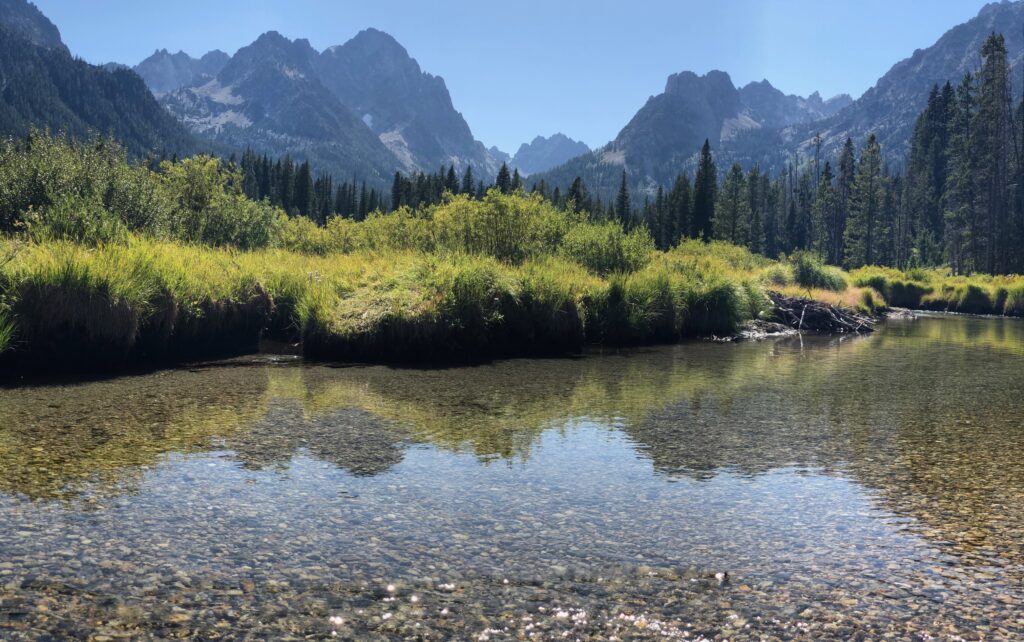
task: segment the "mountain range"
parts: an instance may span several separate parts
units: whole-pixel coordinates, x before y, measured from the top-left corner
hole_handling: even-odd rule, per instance
[[[517,169],[525,176],[550,169],[591,151],[586,144],[572,139],[561,133],[557,133],[549,137],[537,136],[529,143],[522,143],[515,155],[507,159],[510,167]]]
[[[159,49],[132,69],[142,78],[153,93],[158,98],[179,88],[209,81],[231,60],[229,55],[219,50],[210,51],[197,60],[182,51],[172,54],[166,49]]]
[[[853,102],[849,96],[843,95],[824,101],[817,93],[808,98],[784,94],[766,80],[736,88],[728,74],[717,70],[702,76],[688,71],[670,75],[663,93],[651,97],[611,143],[591,153],[580,156],[541,176],[551,185],[567,184],[580,175],[586,184],[605,197],[619,187],[623,168],[639,183],[668,184],[688,164],[707,139],[715,149],[748,132],[771,131],[832,116]]]
[[[503,161],[535,182],[566,186],[577,176],[604,199],[617,191],[624,169],[633,187],[647,193],[683,172],[692,172],[699,147],[708,139],[723,171],[732,161],[776,172],[795,157],[809,155],[818,134],[826,159],[850,136],[859,146],[870,132],[877,135],[890,164],[901,164],[916,119],[933,84],[957,81],[980,66],[979,45],[991,31],[1003,32],[1014,68],[1024,59],[1024,1],[987,4],[975,18],[946,32],[935,44],[898,63],[860,98],[787,95],[764,80],[737,87],[725,71],[679,72],[668,77],[663,92],[648,99],[611,142],[594,151],[561,134],[524,143],[513,156],[479,142],[454,104],[443,79],[424,71],[394,37],[368,28],[343,44],[318,51],[307,41],[268,31],[233,55],[214,50],[199,58],[160,49],[130,69],[121,65],[93,66],[72,57],[55,26],[27,0],[0,0],[0,132],[22,134],[34,125],[81,135],[93,132],[114,134],[134,153],[165,151],[184,153],[204,148],[230,153],[249,148],[274,156],[289,155],[312,162],[316,171],[345,179],[355,177],[381,186],[396,172],[435,171],[441,166],[472,167],[477,176],[492,176]]]
[[[135,67],[165,108],[198,135],[237,148],[249,148],[275,156],[291,155],[310,160],[318,171],[346,177],[354,176],[381,185],[395,172],[432,171],[451,164],[460,170],[470,165],[485,175],[496,173],[499,164],[473,136],[468,124],[455,108],[443,79],[425,72],[394,38],[376,29],[366,29],[347,42],[318,52],[304,39],[291,40],[272,30],[229,57],[214,51],[198,59],[161,50]]]
[[[843,94],[824,102],[816,93],[807,98],[785,95],[764,81],[736,89],[726,73],[715,70],[701,77],[688,71],[670,76],[663,93],[650,98],[610,144],[531,178],[563,186],[578,176],[601,198],[611,198],[619,187],[623,168],[633,188],[650,194],[658,185],[666,185],[680,172],[693,173],[700,147],[706,139],[712,144],[720,172],[736,161],[747,168],[755,164],[768,171],[779,171],[787,161],[814,154],[814,137],[821,135],[823,158],[835,157],[848,136],[860,147],[872,132],[880,140],[887,163],[897,166],[903,162],[917,117],[925,107],[930,89],[936,84],[958,83],[966,73],[977,71],[981,66],[980,46],[991,32],[1003,32],[1016,81],[1024,54],[1024,2],[1003,0],[985,5],[976,17],[949,30],[934,44],[895,64],[876,84],[855,101]]]
[[[1011,74],[1018,96],[1020,91],[1020,66],[1024,58],[1024,2],[1003,0],[985,5],[976,17],[949,30],[930,47],[914,51],[910,57],[897,63],[850,107],[814,125],[789,128],[781,132],[782,141],[789,150],[808,152],[816,133],[820,132],[824,140],[823,152],[830,155],[837,151],[848,136],[861,143],[870,132],[875,134],[891,162],[898,163],[904,158],[916,119],[926,105],[929,92],[934,85],[949,82],[956,86],[967,73],[975,73],[981,68],[982,60],[979,52],[986,37],[995,31],[1004,35],[1011,65],[1018,72]]]

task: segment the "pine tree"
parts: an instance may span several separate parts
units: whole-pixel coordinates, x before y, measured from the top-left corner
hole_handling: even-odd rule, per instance
[[[726,175],[719,193],[718,203],[715,208],[714,229],[716,238],[728,241],[733,244],[746,246],[748,241],[749,225],[749,195],[747,191],[746,177],[739,163],[734,163]]]
[[[567,193],[567,200],[574,211],[590,211],[591,207],[591,202],[588,190],[581,177],[577,176],[573,181]]]
[[[670,233],[669,238],[669,246],[677,245],[680,239],[691,234],[692,202],[692,192],[689,177],[685,175],[678,175],[668,196],[669,222]]]
[[[624,168],[621,175],[621,183],[616,197],[615,206],[615,215],[623,226],[628,229],[632,226],[632,216],[630,200],[630,196],[627,184],[627,176],[626,171]]]
[[[769,181],[767,175],[762,176],[762,189],[765,207],[765,221],[764,225],[765,235],[765,254],[770,258],[777,258],[781,250],[780,225],[782,218],[781,209],[781,189],[779,183],[773,183]]]
[[[522,182],[520,174],[518,168],[516,168],[513,173],[513,174],[510,186],[510,191],[515,192],[519,191],[522,187]]]
[[[278,196],[277,201],[285,211],[291,213],[293,209],[294,179],[294,167],[290,156],[286,156],[280,163],[280,171],[278,185]]]
[[[975,79],[969,72],[956,88],[956,97],[951,116],[949,142],[949,170],[944,191],[946,206],[944,239],[945,258],[953,272],[957,274],[975,269],[975,254],[972,233],[975,218],[974,151],[974,140],[973,129],[975,106]]]
[[[403,195],[404,181],[400,172],[396,171],[394,175],[391,191],[391,209],[396,210],[403,205]]]
[[[309,162],[305,161],[299,167],[295,175],[294,199],[293,206],[301,215],[309,217],[313,214],[313,181]]]
[[[818,182],[812,209],[812,226],[814,230],[814,237],[811,248],[822,257],[828,255],[831,232],[829,228],[830,222],[835,220],[835,211],[838,205],[833,180],[831,165],[827,160]]]
[[[663,250],[667,249],[671,244],[671,222],[667,215],[667,205],[665,192],[663,187],[659,185],[656,193],[656,197],[649,216],[646,217],[648,226],[654,236],[657,247]]]
[[[474,179],[471,165],[467,165],[462,179],[462,183],[460,191],[462,194],[466,194],[472,197],[474,193]]]
[[[848,137],[843,147],[838,160],[838,170],[836,178],[836,195],[837,201],[834,215],[830,228],[831,246],[828,255],[829,262],[837,265],[843,263],[847,221],[849,217],[850,197],[856,174],[856,165],[853,139]]]
[[[454,194],[459,192],[459,183],[455,169],[453,164],[449,166],[449,168],[445,180],[444,189]]]
[[[713,222],[715,214],[715,205],[717,186],[717,170],[711,153],[710,142],[706,140],[701,151],[697,174],[694,187],[693,224],[691,235],[707,241],[711,240],[713,232]]]
[[[1011,264],[1009,224],[1010,184],[1010,148],[1012,126],[1009,67],[1003,35],[991,34],[980,49],[984,60],[979,76],[979,88],[974,127],[978,157],[976,172],[978,183],[979,213],[984,222],[984,269],[991,274],[1005,272]]]
[[[498,172],[495,185],[504,194],[509,194],[512,189],[512,179],[508,167],[506,163],[502,163],[502,165]]]
[[[846,233],[845,265],[852,268],[873,264],[877,259],[876,254],[884,196],[884,189],[882,173],[881,149],[874,134],[871,134],[862,152],[850,198],[850,213]]]
[[[762,174],[756,164],[749,172],[747,178],[748,205],[749,217],[748,247],[752,252],[761,254],[765,253],[765,189],[767,181],[763,181],[767,176]]]

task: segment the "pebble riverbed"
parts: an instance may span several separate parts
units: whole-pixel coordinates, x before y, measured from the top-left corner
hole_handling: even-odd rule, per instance
[[[471,367],[424,369],[314,365],[285,357],[261,356],[99,381],[16,382],[0,390],[0,640],[236,639],[241,640],[1021,640],[1024,632],[1024,322],[939,316],[889,322],[870,338],[796,338],[736,344],[695,343],[570,359],[512,360]]]

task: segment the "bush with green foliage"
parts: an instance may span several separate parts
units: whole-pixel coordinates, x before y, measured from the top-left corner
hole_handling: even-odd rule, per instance
[[[565,258],[580,264],[596,274],[606,275],[618,272],[626,273],[637,271],[647,264],[655,249],[653,241],[646,227],[636,229],[624,234],[620,223],[609,221],[600,223],[582,223],[572,226],[562,238],[558,248],[559,254]]]
[[[200,156],[173,163],[164,161],[156,172],[143,165],[129,163],[124,149],[110,140],[98,138],[83,142],[37,132],[25,139],[0,141],[0,232],[26,231],[35,239],[65,240],[88,244],[123,242],[128,231],[156,238],[248,249],[274,244],[283,214],[269,205],[249,200],[241,192],[242,178],[238,170],[215,158]]]

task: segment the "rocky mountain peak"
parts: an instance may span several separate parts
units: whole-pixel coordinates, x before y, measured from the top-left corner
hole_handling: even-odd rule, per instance
[[[217,74],[224,66],[229,58],[224,52],[217,50],[209,52],[199,59],[193,58],[183,51],[172,54],[165,47],[156,51],[133,68],[143,79],[152,92],[158,97],[182,87],[205,82]]]
[[[590,152],[589,147],[584,143],[576,141],[561,133],[556,133],[549,137],[537,136],[529,143],[523,143],[509,162],[510,166],[517,168],[522,174],[527,175],[547,170],[562,164],[571,159]]]

